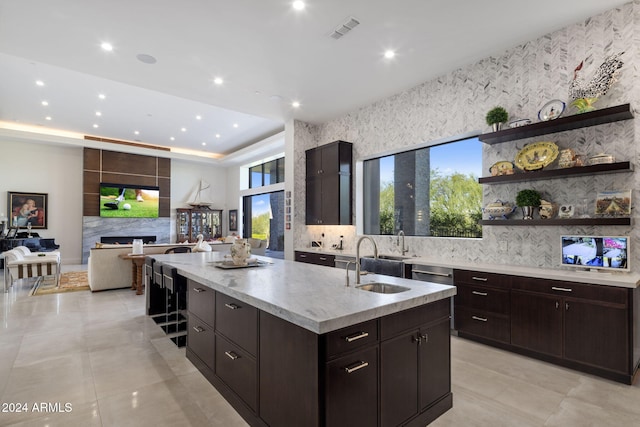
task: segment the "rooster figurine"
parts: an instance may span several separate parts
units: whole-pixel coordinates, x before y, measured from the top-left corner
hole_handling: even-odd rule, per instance
[[[618,70],[622,67],[623,62],[619,57],[625,52],[620,52],[606,58],[604,62],[600,65],[592,79],[586,83],[580,76],[580,72],[584,64],[584,60],[574,69],[574,76],[569,87],[569,97],[574,100],[572,105],[578,108],[579,113],[594,110],[593,104],[599,97],[605,95],[615,81]]]

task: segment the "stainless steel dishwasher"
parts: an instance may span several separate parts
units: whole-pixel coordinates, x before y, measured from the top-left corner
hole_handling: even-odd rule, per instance
[[[422,281],[448,285],[454,285],[453,268],[420,264],[413,264],[411,269],[412,273],[412,279]],[[451,315],[450,326],[451,330],[454,330],[454,299],[451,297]]]

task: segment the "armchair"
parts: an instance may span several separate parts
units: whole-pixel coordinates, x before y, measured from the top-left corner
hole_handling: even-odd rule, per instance
[[[59,253],[47,254],[42,256],[34,254],[32,255],[25,255],[22,249],[15,248],[3,253],[5,261],[4,276],[4,291],[7,292],[9,287],[12,285],[14,280],[26,278],[50,276],[55,276],[56,286],[59,284],[60,270],[60,260]]]

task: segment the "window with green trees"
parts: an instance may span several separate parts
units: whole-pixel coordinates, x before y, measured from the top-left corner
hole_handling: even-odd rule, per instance
[[[401,229],[407,235],[442,237],[482,237],[482,229],[479,223],[482,217],[482,189],[476,178],[481,175],[482,161],[482,145],[476,137],[439,145],[407,151],[364,161],[363,165],[364,181],[364,234],[397,234]]]

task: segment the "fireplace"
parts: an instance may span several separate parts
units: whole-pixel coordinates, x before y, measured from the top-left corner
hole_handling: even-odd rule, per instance
[[[113,244],[132,244],[134,239],[141,239],[144,244],[155,243],[156,241],[156,236],[146,235],[148,236],[104,236],[100,238],[100,243]]]

